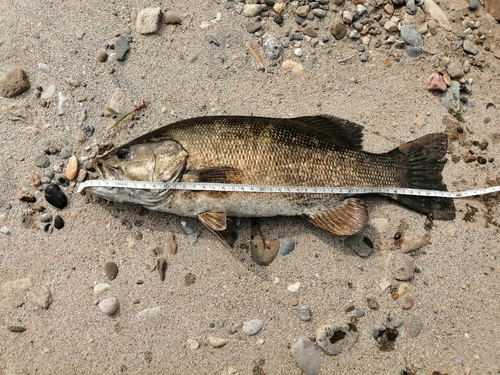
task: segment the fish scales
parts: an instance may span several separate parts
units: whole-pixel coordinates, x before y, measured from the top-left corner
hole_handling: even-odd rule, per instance
[[[252,184],[357,187],[408,187],[447,190],[442,180],[443,159],[447,149],[447,139],[445,134],[431,134],[401,145],[392,151],[380,155],[361,150],[362,126],[331,116],[316,116],[288,119],[228,116],[214,116],[184,120],[160,128],[111,151],[95,160],[94,164],[102,179],[111,178],[152,181],[212,182]],[[192,191],[153,191],[119,188],[93,187],[87,190],[94,195],[113,201],[140,204],[148,209],[169,212],[184,216],[195,216],[222,240],[231,245],[234,243],[234,226],[228,216],[257,217],[284,215],[289,216],[302,215],[314,224],[335,234],[346,235],[357,233],[366,225],[368,218],[367,208],[360,199],[329,194],[311,194],[258,193]],[[390,196],[411,208],[439,219],[452,219],[455,214],[453,200],[442,198]]]

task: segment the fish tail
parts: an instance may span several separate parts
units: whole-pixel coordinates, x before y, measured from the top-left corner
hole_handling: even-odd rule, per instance
[[[446,160],[444,157],[447,151],[448,145],[447,135],[442,133],[435,133],[426,135],[422,137],[404,144],[389,152],[389,155],[397,160],[402,165],[406,167],[406,174],[405,178],[406,182],[404,187],[422,189],[447,191],[447,188],[443,181],[442,173]],[[393,195],[391,198],[417,211],[426,215],[431,215],[434,219],[449,220],[455,219],[455,207],[453,199],[449,198],[429,197],[398,195]]]

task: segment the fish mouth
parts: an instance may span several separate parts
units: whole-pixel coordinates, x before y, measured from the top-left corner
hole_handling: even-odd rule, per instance
[[[104,165],[103,163],[99,161],[95,161],[94,163],[94,167],[96,170],[98,174],[101,179],[106,179],[119,180],[123,179],[123,173],[120,167],[113,167],[108,165]]]

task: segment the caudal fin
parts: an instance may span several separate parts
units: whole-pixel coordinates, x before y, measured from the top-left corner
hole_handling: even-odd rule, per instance
[[[447,188],[442,179],[442,173],[446,159],[444,159],[448,146],[447,135],[442,133],[429,134],[410,142],[403,144],[388,153],[398,160],[401,164],[407,166],[406,187],[433,190],[447,191]],[[432,215],[433,219],[452,220],[455,218],[455,206],[453,200],[449,198],[434,198],[415,196],[395,195],[390,197],[417,211],[426,215]]]

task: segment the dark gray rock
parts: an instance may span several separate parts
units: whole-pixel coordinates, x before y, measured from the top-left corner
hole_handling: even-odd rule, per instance
[[[118,39],[115,44],[115,50],[116,60],[119,61],[124,61],[127,53],[128,53],[130,49],[129,45],[130,39],[130,37],[123,37],[123,36],[119,38]]]

